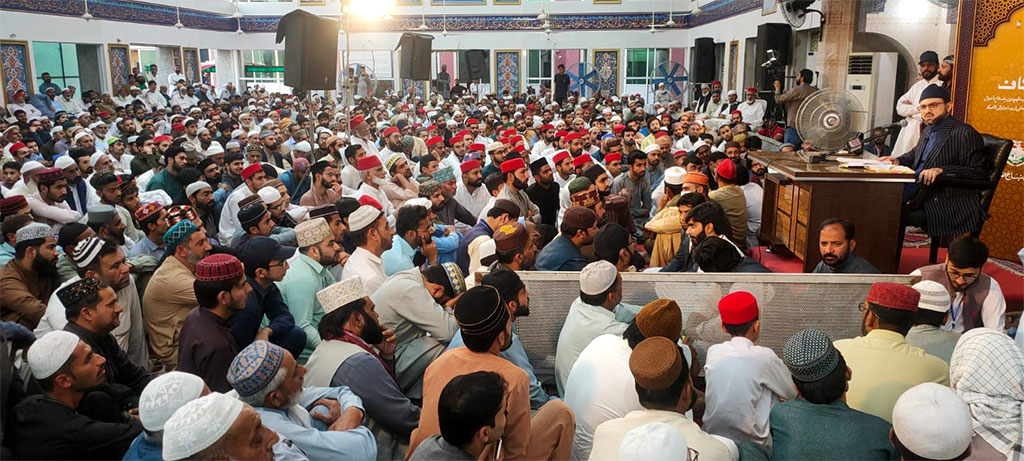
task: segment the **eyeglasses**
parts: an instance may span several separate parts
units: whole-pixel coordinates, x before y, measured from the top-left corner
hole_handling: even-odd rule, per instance
[[[952,280],[960,279],[962,278],[965,282],[970,281],[977,279],[980,275],[981,271],[974,273],[968,274],[964,274],[954,270],[947,269],[947,273],[948,277]]]
[[[947,103],[941,101],[937,101],[939,102],[935,102],[928,104],[923,104],[919,105],[919,109],[922,110],[931,109],[935,109]]]
[[[286,267],[288,266],[288,262],[286,260],[284,261],[270,262],[272,263],[268,264],[268,268],[276,267],[280,266],[282,267]]]

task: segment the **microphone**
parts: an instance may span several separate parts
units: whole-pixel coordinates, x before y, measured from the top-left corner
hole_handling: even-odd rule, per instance
[[[908,123],[906,119],[903,119],[898,122],[892,123],[888,125],[884,126],[876,127],[869,131],[873,132],[873,131],[877,130],[881,130],[887,133],[895,129],[902,127],[907,127]]]

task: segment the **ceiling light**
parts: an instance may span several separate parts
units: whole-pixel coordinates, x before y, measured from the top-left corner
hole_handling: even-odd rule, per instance
[[[676,25],[676,23],[670,14],[669,20],[665,23],[665,26],[670,27],[672,27]]]
[[[421,23],[417,28],[419,30],[424,31],[428,29],[428,27],[425,23]]]
[[[656,28],[654,24],[653,23],[650,27],[649,32],[652,34],[656,33]]]
[[[88,21],[94,19],[94,16],[87,12],[86,12],[80,17],[86,21]]]
[[[236,19],[240,19],[244,17],[244,15],[242,15],[236,8],[236,10],[231,17]]]
[[[445,29],[447,28],[443,29],[442,34],[443,36],[447,37],[448,33],[447,29]]]
[[[181,29],[185,26],[179,21],[173,26],[179,29]]]
[[[537,15],[536,20],[541,21],[545,21],[548,19],[548,15],[546,14],[544,9],[542,9],[542,11]]]
[[[242,35],[243,33],[243,31],[239,28],[234,32],[238,35]]]

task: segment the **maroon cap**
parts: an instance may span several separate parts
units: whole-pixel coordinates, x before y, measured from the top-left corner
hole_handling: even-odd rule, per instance
[[[15,195],[13,196],[7,197],[0,200],[0,216],[6,216],[12,214],[14,214],[21,209],[29,207],[27,200],[23,195]]]
[[[875,282],[870,288],[866,301],[883,307],[902,310],[917,311],[921,293],[909,286],[891,282]]]
[[[196,266],[196,281],[205,282],[214,282],[232,280],[236,279],[244,274],[244,266],[236,257],[225,253],[222,253],[209,256],[199,261]]]

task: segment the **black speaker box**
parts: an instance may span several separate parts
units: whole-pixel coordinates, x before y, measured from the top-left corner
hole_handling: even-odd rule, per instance
[[[302,90],[333,90],[336,86],[339,22],[322,18],[302,10],[294,10],[281,18],[277,29],[276,44],[286,39],[285,48],[285,71],[284,81],[285,85]]]
[[[468,65],[468,75],[471,80],[478,80],[486,78],[489,73],[487,64],[488,50],[465,50],[465,60]]]
[[[766,23],[758,26],[756,41],[756,59],[755,86],[760,89],[770,89],[773,85],[768,71],[760,65],[769,60],[768,50],[775,50],[775,55],[780,65],[787,66],[791,63],[792,49],[791,37],[792,29],[789,24],[781,23]]]
[[[431,68],[430,70],[433,36],[421,34],[404,33],[400,39],[399,44],[399,48],[401,48],[400,78],[422,81],[431,79]]]
[[[693,77],[692,82],[697,83],[710,83],[715,80],[715,68],[716,64],[715,47],[715,43],[713,38],[704,37],[695,39],[694,48],[694,57],[693,61],[695,69],[690,72]]]

